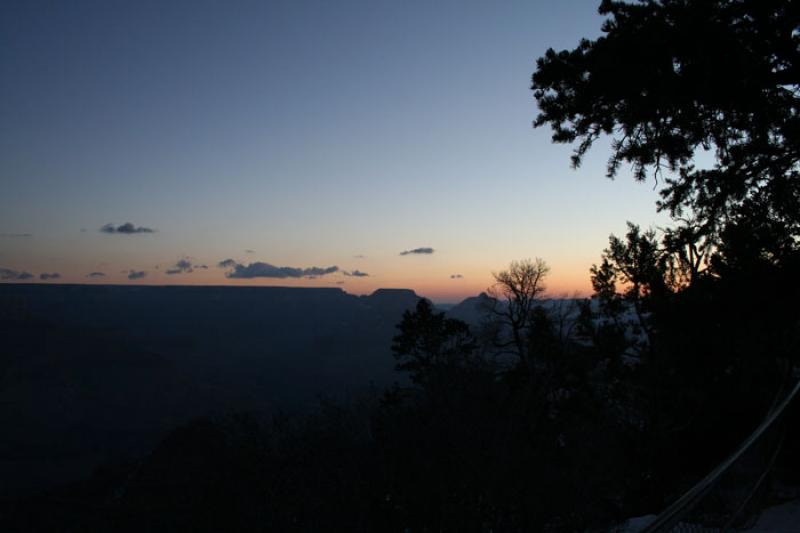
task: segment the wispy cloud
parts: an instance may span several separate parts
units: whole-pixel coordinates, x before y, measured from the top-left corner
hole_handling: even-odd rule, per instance
[[[32,233],[0,233],[0,238],[27,238],[32,237]]]
[[[87,277],[92,278],[96,278],[105,277],[106,275],[105,273],[101,272],[92,272],[88,274],[87,273]]]
[[[129,271],[128,276],[127,276],[129,280],[138,280],[143,278],[146,277],[147,273],[146,271],[138,271],[133,270]]]
[[[349,271],[343,271],[344,276],[357,277],[369,277],[368,273],[357,270],[356,270],[348,272]]]
[[[316,277],[334,273],[339,271],[338,266],[324,267],[310,267],[306,268],[286,267],[281,267],[262,262],[254,262],[247,265],[235,263],[234,265],[228,265],[233,267],[232,271],[226,273],[226,277],[233,279],[272,278],[282,279],[289,278]]]
[[[237,263],[234,259],[229,258],[218,262],[217,266],[220,268],[230,268],[234,267],[238,264]]]
[[[413,249],[404,251],[399,254],[402,256],[416,254],[421,255],[432,254],[434,253],[434,249],[430,247],[421,247]]]
[[[140,226],[135,226],[131,221],[115,227],[111,222],[101,227],[99,231],[109,234],[132,234],[153,233],[156,231],[151,228]]]
[[[256,253],[255,250],[249,249],[244,250],[244,252],[248,254],[254,254]]]
[[[8,281],[25,280],[30,279],[34,277],[31,273],[23,271],[21,272],[10,269],[4,268],[0,268],[0,280]]]
[[[366,259],[367,256],[362,254],[359,254],[352,256],[357,259]]]
[[[53,279],[60,279],[60,273],[41,273],[39,276],[40,279],[45,281]]]
[[[452,274],[454,275],[450,275],[450,279],[463,279],[463,275],[459,274]]]

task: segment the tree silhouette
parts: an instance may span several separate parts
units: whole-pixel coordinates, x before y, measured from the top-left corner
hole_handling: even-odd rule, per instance
[[[632,462],[638,472],[649,472],[650,481],[638,480],[639,491],[655,494],[654,503],[689,479],[705,474],[721,454],[731,450],[764,414],[782,383],[789,381],[798,350],[800,242],[800,4],[789,0],[642,0],[634,2],[603,0],[598,11],[606,17],[601,38],[581,41],[574,50],[550,50],[538,59],[531,85],[540,110],[534,126],[551,126],[553,142],[574,144],[573,166],[579,166],[585,154],[601,136],[612,139],[606,174],[615,178],[623,165],[631,165],[636,181],[652,177],[661,188],[658,209],[669,213],[676,225],[659,232],[643,231],[631,223],[624,238],[612,236],[600,262],[591,270],[599,314],[587,303],[581,309],[580,330],[594,351],[610,363],[608,381],[615,384],[625,435],[633,442]],[[630,318],[633,313],[647,338],[638,343]],[[628,358],[632,347],[645,358]]]
[[[544,281],[550,269],[544,260],[537,258],[533,260],[512,261],[507,269],[493,274],[496,283],[487,291],[492,298],[493,306],[491,310],[501,329],[499,330],[498,347],[513,350],[521,362],[528,358],[529,335],[533,311],[545,289]],[[510,339],[505,338],[506,334],[510,335]]]
[[[628,222],[628,232],[624,241],[614,235],[610,236],[608,248],[604,250],[601,266],[593,265],[591,269],[592,283],[603,309],[607,315],[617,320],[625,308],[624,301],[635,311],[639,326],[646,334],[649,342],[652,342],[652,333],[646,313],[665,298],[670,290],[667,281],[667,266],[669,254],[659,246],[654,229],[642,232],[638,226]],[[622,294],[617,293],[617,283],[621,283],[624,288]]]
[[[800,32],[800,5],[790,0],[664,0],[629,2],[603,0],[598,13],[608,16],[602,27],[604,35],[593,41],[583,39],[576,49],[557,52],[550,48],[537,62],[532,88],[540,110],[535,126],[551,125],[554,143],[578,143],[572,159],[575,167],[597,139],[606,134],[614,139],[606,171],[610,178],[616,175],[622,163],[631,163],[637,180],[644,180],[649,173],[666,181],[659,207],[676,216],[694,214],[705,235],[715,235],[724,224],[755,216],[781,228],[783,234],[800,235]],[[715,157],[710,169],[697,164],[696,156],[709,151]]]
[[[620,316],[630,304],[647,326],[651,343],[658,341],[660,362],[685,381],[705,374],[705,383],[755,375],[752,368],[775,372],[796,348],[798,287],[796,281],[800,265],[800,4],[787,0],[658,0],[631,2],[603,0],[598,11],[606,17],[599,39],[581,41],[574,50],[549,50],[538,60],[532,86],[540,111],[534,125],[552,127],[554,142],[576,144],[572,162],[575,166],[602,135],[612,139],[607,175],[616,177],[622,164],[630,164],[638,181],[651,176],[664,182],[658,209],[668,211],[677,225],[664,231],[660,245],[653,234],[631,225],[625,240],[612,237],[601,264],[592,268],[592,282],[605,314]],[[764,379],[764,395],[774,382],[774,378]]]
[[[393,340],[392,350],[397,361],[397,370],[407,371],[415,384],[422,384],[432,378],[432,374],[440,374],[464,365],[475,348],[474,340],[466,323],[455,319],[446,318],[444,313],[436,312],[429,301],[423,298],[418,301],[415,312],[405,311],[401,321],[397,326],[400,332]]]

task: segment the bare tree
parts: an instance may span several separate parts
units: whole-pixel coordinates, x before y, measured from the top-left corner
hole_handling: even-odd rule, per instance
[[[528,259],[517,261],[512,261],[507,269],[497,273],[492,273],[496,283],[487,291],[493,300],[492,312],[502,328],[501,335],[510,335],[510,338],[498,339],[498,346],[502,349],[510,349],[522,360],[526,359],[529,331],[532,313],[534,307],[546,289],[544,281],[550,269],[543,259],[537,258],[533,260]]]

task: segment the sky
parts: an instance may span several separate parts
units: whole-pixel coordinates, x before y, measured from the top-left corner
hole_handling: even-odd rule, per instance
[[[536,61],[548,48],[574,48],[581,38],[597,38],[602,21],[595,0],[529,1],[366,0],[362,1],[61,1],[6,0],[0,10],[0,279],[44,283],[271,285],[337,287],[361,295],[382,287],[409,288],[438,302],[455,302],[483,291],[511,260],[540,257],[550,265],[549,293],[553,296],[590,293],[589,267],[599,259],[610,233],[623,234],[627,219],[645,226],[665,226],[668,219],[654,210],[657,193],[652,182],[636,183],[624,169],[614,181],[603,177],[608,148],[598,144],[578,170],[570,168],[571,147],[551,143],[549,129],[531,127],[538,111],[529,85]]]

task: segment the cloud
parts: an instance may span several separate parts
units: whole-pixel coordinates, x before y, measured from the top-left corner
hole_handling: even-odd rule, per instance
[[[0,280],[25,280],[33,278],[33,274],[24,271],[20,272],[10,269],[4,268],[0,268]]]
[[[42,280],[58,279],[61,277],[59,273],[41,273],[39,277]]]
[[[192,268],[199,269],[206,269],[210,268],[206,265],[204,264],[197,264],[192,266],[194,267]]]
[[[239,279],[246,279],[263,277],[283,279],[288,278],[297,278],[315,276],[321,276],[334,273],[339,271],[338,266],[333,266],[324,268],[318,267],[301,268],[289,267],[280,267],[262,262],[254,262],[247,265],[235,263],[232,271],[226,273],[226,278]]]
[[[253,250],[251,249],[247,249],[243,251],[245,251],[245,253],[249,254],[253,254],[257,253]]]
[[[189,273],[193,272],[192,263],[187,259],[179,259],[173,268],[166,270],[166,274],[171,275],[185,273]]]
[[[454,275],[450,275],[450,279],[462,279],[463,277],[463,275],[459,274],[452,274]]]
[[[430,247],[421,247],[413,249],[404,251],[399,254],[402,256],[414,254],[434,254],[434,249]]]
[[[0,237],[5,238],[27,238],[32,237],[32,233],[0,233]]]
[[[220,268],[232,268],[236,266],[237,262],[233,259],[229,258],[221,261],[216,265]]]
[[[100,232],[111,234],[127,234],[150,233],[154,233],[156,230],[146,227],[136,226],[130,222],[125,223],[116,227],[111,223],[109,223],[100,228]]]
[[[342,271],[345,276],[358,277],[369,277],[369,274],[358,270],[355,270],[350,272],[346,271]]]
[[[147,273],[146,271],[138,271],[133,270],[129,271],[128,276],[127,276],[129,280],[138,280],[143,278],[146,277]]]
[[[361,254],[357,254],[357,255],[352,256],[357,259],[366,259],[366,255]]]
[[[90,278],[95,278],[104,277],[107,275],[106,274],[102,272],[92,272],[86,275]]]

